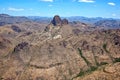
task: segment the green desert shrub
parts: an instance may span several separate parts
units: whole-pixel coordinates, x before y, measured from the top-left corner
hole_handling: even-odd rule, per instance
[[[77,76],[75,77],[80,77],[85,75],[85,71],[81,70]]]
[[[120,62],[120,58],[114,58],[114,63],[119,62]]]
[[[105,42],[103,45],[103,49],[108,53],[110,52],[107,50],[107,44]]]
[[[90,68],[90,72],[94,71],[99,67],[94,66],[91,66]]]
[[[88,66],[90,66],[90,62],[84,57],[81,49],[79,48],[78,47],[79,54],[84,61],[85,61]]]
[[[86,74],[92,73],[94,71],[98,69],[98,67],[92,66],[91,65],[90,69],[89,69],[85,71],[81,70],[77,76],[75,77],[80,77],[85,75]]]
[[[0,75],[0,80],[4,80],[3,79]]]
[[[108,64],[107,62],[102,62],[98,65],[100,66]]]

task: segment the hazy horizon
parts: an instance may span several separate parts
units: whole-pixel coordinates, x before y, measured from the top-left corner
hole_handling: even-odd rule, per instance
[[[119,6],[120,0],[0,0],[1,3],[0,8],[0,14],[8,14],[14,16],[32,16],[49,17],[53,17],[55,15],[59,15],[63,17],[64,17],[81,16],[91,18],[101,17],[104,18],[115,18],[120,19],[120,4]]]

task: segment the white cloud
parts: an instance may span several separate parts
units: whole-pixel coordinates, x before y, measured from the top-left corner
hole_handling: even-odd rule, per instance
[[[54,6],[50,4],[51,5],[47,5],[50,7]]]
[[[116,4],[112,2],[109,2],[108,5],[115,6]]]
[[[16,8],[10,7],[7,9],[10,11],[23,11],[25,9],[20,8]]]
[[[28,10],[32,11],[34,9],[31,8]]]
[[[92,0],[78,0],[78,2],[90,3],[94,3],[96,1]]]
[[[117,15],[113,13],[112,16],[116,16]]]
[[[39,1],[49,2],[53,2],[53,0],[41,0]]]

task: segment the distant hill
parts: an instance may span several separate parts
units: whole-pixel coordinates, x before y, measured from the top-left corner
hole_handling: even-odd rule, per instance
[[[53,19],[50,17],[46,17],[34,16],[28,16],[28,18],[36,22],[43,23],[48,23]]]
[[[11,16],[7,14],[0,14],[0,26],[2,26],[6,24],[21,23],[21,22],[32,21],[26,17],[20,16]]]
[[[113,29],[120,28],[120,20],[99,20],[101,21],[97,21],[97,22],[93,24],[97,27],[97,26],[102,27],[107,29],[110,28],[108,29]]]
[[[67,17],[68,20],[72,22],[75,21],[80,21],[81,22],[93,24],[99,21],[104,20],[120,20],[120,19],[107,18],[97,17],[90,18],[88,17],[78,16],[74,16],[72,17]]]

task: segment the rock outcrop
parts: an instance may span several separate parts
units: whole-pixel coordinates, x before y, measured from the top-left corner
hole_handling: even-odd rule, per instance
[[[51,22],[54,26],[58,26],[67,25],[69,23],[67,19],[63,19],[63,20],[59,17],[61,16],[55,15],[52,21]]]
[[[62,22],[61,18],[57,15],[56,14],[51,22],[54,26],[62,26]]]
[[[53,39],[63,38],[62,37],[61,32],[62,34],[61,29],[63,26],[68,24],[69,23],[67,19],[63,19],[63,20],[57,15],[56,14],[53,18],[53,19],[49,25],[47,26],[46,27],[44,31],[47,32],[48,32],[48,34],[52,36],[49,36]]]
[[[23,42],[19,44],[14,48],[14,52],[17,52],[23,49],[25,49],[28,45],[28,43],[27,42]]]
[[[67,25],[69,23],[67,19],[63,19],[62,21],[62,25]]]
[[[18,33],[22,31],[18,26],[14,25],[11,26],[11,27],[13,31],[18,32]]]

